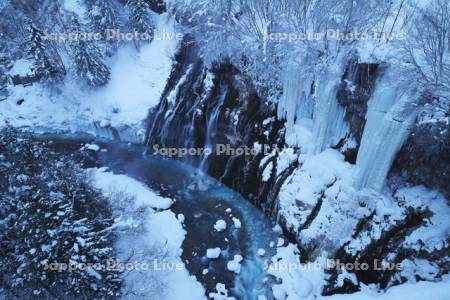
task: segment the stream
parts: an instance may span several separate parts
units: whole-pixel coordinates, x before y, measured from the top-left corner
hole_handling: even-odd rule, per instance
[[[224,283],[228,289],[229,295],[241,299],[256,299],[263,295],[268,299],[273,299],[271,287],[275,281],[273,276],[267,274],[265,261],[275,254],[277,242],[281,236],[273,230],[274,224],[259,210],[237,193],[195,168],[175,160],[146,155],[144,146],[101,141],[86,137],[67,137],[43,135],[38,138],[50,142],[51,147],[57,151],[73,156],[76,160],[83,161],[84,167],[107,167],[115,173],[129,176],[143,183],[163,196],[172,198],[176,201],[170,208],[175,214],[184,214],[184,226],[187,233],[182,246],[183,252],[181,257],[190,273],[195,275],[208,292],[216,292],[216,283]],[[236,255],[242,255],[241,269],[238,274],[229,270],[226,265]],[[78,151],[86,142],[95,143],[101,147],[102,151]],[[222,250],[220,258],[210,259],[206,257],[207,249],[217,247]],[[217,220],[224,220],[227,226],[225,230],[218,232],[213,229]],[[242,226],[236,225],[232,218],[237,218]]]

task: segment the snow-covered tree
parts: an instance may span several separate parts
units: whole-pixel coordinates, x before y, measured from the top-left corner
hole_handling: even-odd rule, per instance
[[[90,22],[90,27],[96,32],[103,32],[107,29],[116,29],[120,26],[119,17],[120,17],[117,11],[114,1],[110,0],[93,0],[89,6],[89,10],[88,14]]]
[[[412,29],[408,39],[405,40],[405,47],[407,54],[407,59],[409,64],[416,75],[419,82],[433,94],[450,100],[450,3],[445,0],[436,0],[430,2],[426,7],[418,9],[417,15],[413,20]]]
[[[2,46],[0,42],[0,101],[6,98],[8,94],[7,91],[7,87],[8,79],[6,73],[10,64],[10,60],[9,59],[6,55],[5,51],[6,50],[2,49]]]
[[[100,193],[92,188],[86,178],[85,173],[66,156],[55,153],[42,142],[32,141],[29,137],[19,136],[16,131],[10,128],[1,130],[0,138],[0,288],[7,299],[112,299],[119,296],[121,288],[120,271],[108,268],[107,261],[115,258],[112,243],[113,236],[109,230],[114,222],[106,201]]]
[[[115,1],[109,0],[93,0],[88,3],[88,15],[90,22],[90,28],[93,32],[100,33],[106,38],[106,30],[117,30],[120,25],[120,15],[117,10]],[[118,43],[115,39],[107,42],[103,45],[105,55],[111,56],[117,48]]]
[[[129,28],[133,33],[137,33],[142,37],[148,39],[145,41],[149,42],[153,39],[154,33],[154,24],[151,16],[151,12],[149,4],[144,0],[128,0],[127,5],[129,12]],[[139,48],[141,40],[135,39],[134,41],[136,48],[140,49]]]
[[[44,80],[51,80],[53,81],[61,78],[65,73],[64,67],[59,63],[57,59],[59,55],[56,50],[51,48],[44,37],[44,32],[35,25],[31,20],[27,20],[27,29],[28,35],[26,38],[24,43],[25,51],[28,56],[33,62],[34,74]]]
[[[10,1],[4,1],[0,6],[0,42],[7,50],[9,54],[13,54],[19,50],[17,46],[23,41],[23,35],[17,33],[22,33],[23,31],[24,18],[23,14],[15,9],[12,5]],[[15,18],[11,18],[12,15]]]
[[[103,61],[104,57],[100,51],[93,42],[83,38],[79,38],[78,40],[72,42],[71,46],[72,50],[72,54],[73,66],[75,70],[76,76],[83,80],[91,86],[95,87],[104,85],[110,80],[110,71]],[[74,32],[82,32],[80,23],[75,16],[72,22],[72,27]]]

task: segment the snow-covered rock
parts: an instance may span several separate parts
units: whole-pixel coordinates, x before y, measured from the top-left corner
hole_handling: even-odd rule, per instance
[[[232,220],[234,224],[235,228],[239,229],[240,228],[242,227],[241,221],[237,218],[236,217],[232,217]]]
[[[228,270],[233,272],[237,274],[239,274],[241,270],[241,263],[243,259],[244,258],[240,255],[234,255],[234,256],[233,260],[228,262],[227,264],[227,268]]]
[[[221,249],[219,248],[208,248],[206,252],[206,256],[211,259],[215,259],[219,257],[221,253]]]
[[[223,220],[217,220],[215,224],[214,225],[214,229],[219,232],[225,230],[226,228],[226,222]]]
[[[229,297],[228,295],[228,291],[226,288],[225,284],[221,283],[217,283],[216,286],[216,293],[209,293],[209,298],[215,300],[237,300],[233,297]]]

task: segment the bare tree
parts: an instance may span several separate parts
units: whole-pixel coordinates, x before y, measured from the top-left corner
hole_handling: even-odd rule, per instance
[[[450,88],[450,3],[446,0],[434,0],[427,7],[418,9],[417,15],[413,22],[410,38],[405,42],[404,49],[406,50],[408,62],[417,77],[419,82],[430,92],[435,95],[440,97],[449,98]]]

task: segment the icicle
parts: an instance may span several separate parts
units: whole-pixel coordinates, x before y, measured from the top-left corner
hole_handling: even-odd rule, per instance
[[[313,136],[315,140],[315,153],[319,153],[331,146],[335,146],[341,139],[345,137],[349,129],[348,124],[344,121],[345,109],[338,103],[337,94],[340,83],[340,77],[335,74],[320,79],[318,83],[317,100],[314,112]]]
[[[279,119],[287,119],[286,127],[292,127],[296,120],[303,118],[312,118],[312,114],[314,103],[311,94],[311,86],[313,82],[313,76],[304,71],[300,66],[294,64],[289,66],[285,75],[283,89],[283,96],[279,101],[277,114]]]
[[[294,145],[304,148],[308,152],[313,152],[318,153],[329,147],[337,144],[348,132],[349,128],[346,122],[344,121],[345,109],[338,103],[337,94],[340,84],[340,74],[327,70],[321,74],[328,74],[324,76],[317,76],[303,69],[298,64],[293,64],[288,67],[285,74],[283,89],[283,95],[278,105],[277,118],[286,120],[285,126],[286,130],[286,140],[289,145]],[[311,145],[304,144],[311,138],[313,140]]]
[[[302,129],[301,127],[309,128],[312,121],[314,105],[314,96],[312,93],[312,86],[314,82],[314,75],[306,71],[296,64],[292,64],[287,68],[284,79],[283,90],[283,96],[278,103],[277,112],[277,118],[280,120],[286,120],[285,126],[286,130],[286,141],[288,145],[304,147],[304,138],[302,138],[307,130]]]
[[[385,76],[383,80],[379,83],[368,105],[367,119],[357,157],[358,175],[356,179],[356,188],[360,189],[369,188],[380,191],[383,188],[385,180],[397,153],[400,149],[409,134],[410,127],[415,120],[418,110],[415,102],[418,97],[412,91],[401,93],[396,87],[390,85],[395,81],[393,76]]]

